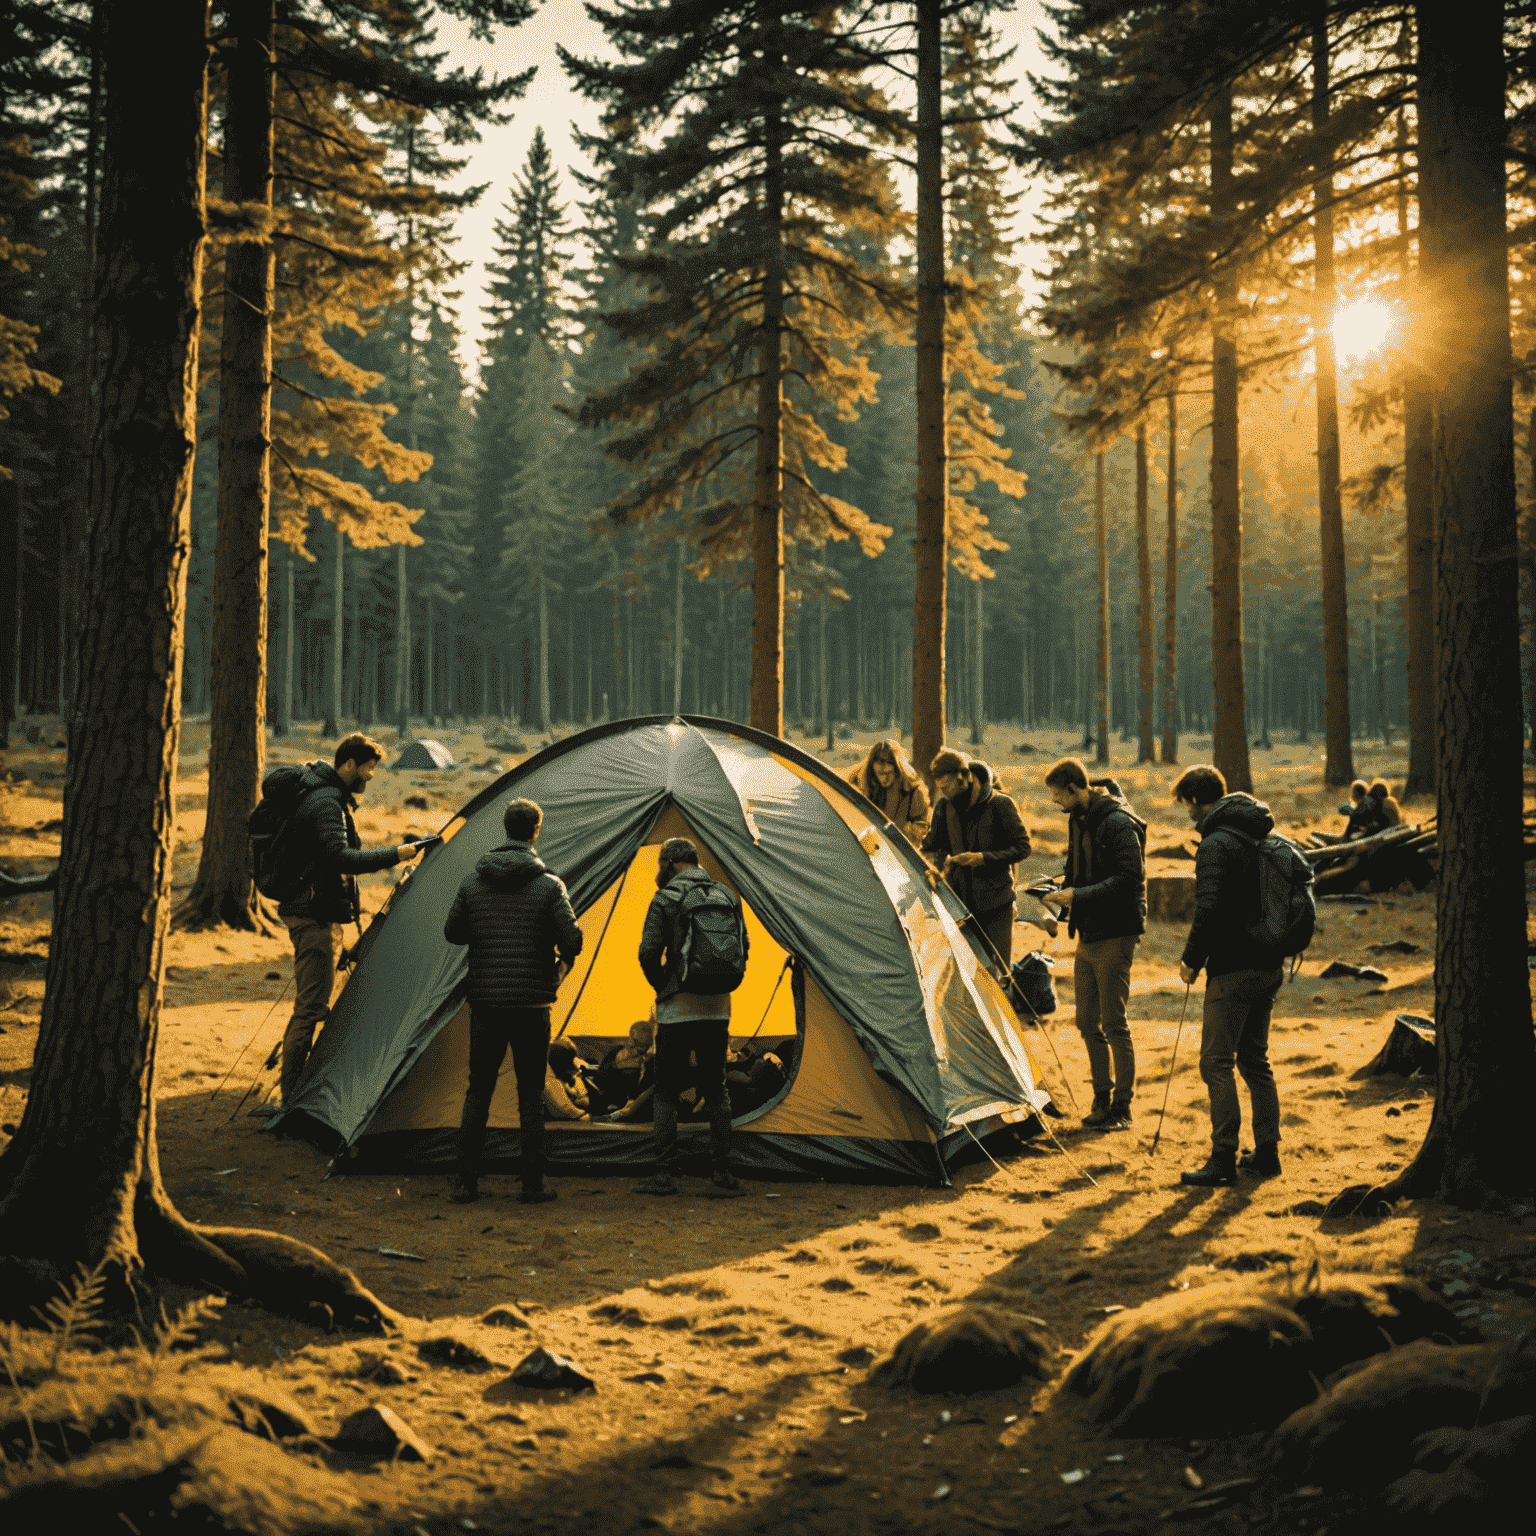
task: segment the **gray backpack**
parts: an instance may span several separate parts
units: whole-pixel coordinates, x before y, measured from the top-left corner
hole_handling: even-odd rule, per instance
[[[1256,852],[1258,892],[1257,919],[1247,930],[1255,943],[1287,957],[1298,956],[1309,946],[1316,926],[1316,904],[1313,892],[1314,870],[1293,841],[1273,833],[1259,840],[1230,826],[1219,829],[1240,839]]]

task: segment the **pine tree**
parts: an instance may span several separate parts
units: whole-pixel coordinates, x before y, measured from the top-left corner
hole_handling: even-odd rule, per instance
[[[750,556],[753,563],[752,722],[777,735],[783,727],[785,547],[853,538],[872,555],[890,531],[847,502],[819,490],[812,473],[844,464],[822,418],[855,413],[874,397],[874,380],[864,356],[871,329],[900,305],[892,285],[846,252],[850,239],[897,228],[892,189],[870,141],[895,123],[861,78],[863,64],[822,7],[746,4],[710,8],[674,0],[645,12],[592,9],[624,62],[561,58],[583,93],[603,106],[603,134],[588,144],[617,196],[645,211],[640,246],[617,263],[644,288],[643,296],[606,316],[622,340],[650,347],[619,385],[581,405],[581,425],[614,427],[608,451],[637,470],[634,482],[607,509],[619,524],[667,516],[692,503],[701,574]]]

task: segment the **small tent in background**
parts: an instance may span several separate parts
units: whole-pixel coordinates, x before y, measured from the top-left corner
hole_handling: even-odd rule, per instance
[[[733,1003],[732,1038],[796,1042],[790,1076],[779,1096],[736,1120],[732,1160],[743,1174],[893,1181],[944,1180],[946,1163],[1006,1120],[1021,1120],[1048,1103],[1009,1005],[959,902],[895,828],[843,779],[789,743],[731,722],[661,717],[602,725],[542,751],[483,791],[444,829],[445,841],[403,882],[365,936],[356,966],[312,1054],[284,1128],[324,1137],[355,1168],[449,1168],[468,1073],[467,951],[445,943],[441,929],[454,893],[480,856],[503,840],[502,811],[510,798],[531,797],[545,810],[538,852],[568,887],[587,942],[553,1009],[554,1029],[598,1049],[616,1042],[653,1002],[637,960],[640,930],[654,887],[655,847],[674,834],[693,838],[707,871],[742,897],[751,939],[750,970]],[[550,1123],[544,1145],[553,1171],[632,1171],[649,1163],[651,1127],[585,1122]],[[493,1099],[486,1164],[513,1168],[518,1145],[515,1085],[508,1062]]]
[[[392,771],[403,770],[451,770],[457,766],[452,754],[446,746],[434,740],[416,740],[406,746],[392,767]]]

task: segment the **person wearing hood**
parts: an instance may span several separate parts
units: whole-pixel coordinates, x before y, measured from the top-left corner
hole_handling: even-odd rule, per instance
[[[656,995],[656,1037],[653,1117],[657,1172],[635,1187],[636,1192],[658,1195],[675,1194],[678,1169],[677,1122],[680,1096],[688,1086],[698,1087],[709,1117],[713,1196],[738,1196],[742,1190],[728,1167],[732,1110],[726,1079],[731,993],[698,993],[684,988],[684,898],[697,887],[721,887],[700,867],[697,848],[688,838],[672,837],[662,844],[658,855],[657,890],[647,911],[637,958]],[[745,958],[746,933],[738,914],[738,928]]]
[[[363,851],[353,814],[382,760],[382,747],[359,731],[341,739],[330,765],[318,760],[305,766],[303,783],[285,837],[304,864],[304,885],[278,906],[278,915],[288,929],[294,951],[295,1005],[281,1044],[280,1100],[290,1106],[312,1048],[315,1031],[328,1019],[345,924],[359,921],[361,908],[355,877],[389,868],[422,852],[416,843]]]
[[[501,1065],[510,1047],[516,1078],[520,1135],[521,1203],[539,1203],[557,1198],[543,1183],[544,1094],[550,1037],[550,1011],[559,986],[583,948],[583,939],[562,881],[549,871],[533,849],[542,823],[542,809],[532,800],[514,799],[503,811],[506,842],[482,856],[457,892],[444,925],[445,940],[469,948],[468,998],[471,1009],[469,1075],[457,1146],[457,1167],[449,1198],[456,1204],[478,1199],[478,1173],[492,1099]]]
[[[1030,856],[1031,843],[1016,806],[987,764],[946,748],[934,757],[929,768],[941,799],[935,806],[930,829],[920,850],[934,864],[977,921],[1006,970],[1011,965],[1014,916],[1013,866]]]
[[[1276,824],[1267,806],[1246,793],[1227,794],[1224,776],[1211,765],[1198,765],[1185,772],[1174,787],[1174,799],[1185,808],[1202,838],[1196,860],[1195,914],[1179,967],[1180,979],[1191,985],[1203,968],[1206,980],[1202,1019],[1200,1070],[1208,1089],[1212,1127],[1212,1154],[1203,1168],[1181,1174],[1183,1185],[1221,1187],[1235,1185],[1239,1168],[1260,1178],[1279,1175],[1280,1112],[1278,1094],[1268,1057],[1268,1038],[1273,1004],[1283,977],[1284,955],[1257,943],[1250,932],[1257,919],[1260,897],[1256,844],[1272,832]],[[1241,1108],[1234,1077],[1234,1064],[1250,1089],[1255,1150],[1238,1160]]]
[[[1062,888],[1045,900],[1066,910],[1069,936],[1079,939],[1074,959],[1075,1021],[1087,1048],[1094,1097],[1084,1125],[1107,1130],[1129,1129],[1135,1082],[1135,1053],[1126,1015],[1134,951],[1146,929],[1145,822],[1138,818],[1112,778],[1090,782],[1083,762],[1065,757],[1049,768],[1044,781],[1054,803],[1068,814],[1068,843]]]

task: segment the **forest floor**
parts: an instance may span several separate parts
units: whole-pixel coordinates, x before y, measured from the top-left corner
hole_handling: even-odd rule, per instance
[[[1185,992],[1175,973],[1184,927],[1155,923],[1137,952],[1130,1010],[1141,1078],[1132,1132],[1098,1134],[1075,1128],[1089,1095],[1083,1047],[1072,1025],[1070,944],[1022,927],[1014,945],[1055,954],[1061,1006],[1049,1026],[1071,1093],[1045,1041],[1030,1044],[1067,1118],[1056,1123],[1066,1152],[1037,1141],[1003,1163],[967,1166],[946,1190],[754,1182],[744,1200],[719,1205],[695,1187],[664,1203],[631,1198],[628,1181],[557,1178],[558,1202],[516,1210],[512,1177],[487,1176],[478,1205],[450,1206],[442,1177],[332,1176],[311,1146],[266,1135],[241,1107],[271,1085],[259,1065],[284,1028],[291,957],[285,939],[219,932],[172,935],[157,1070],[161,1159],[168,1190],[192,1220],[281,1230],[324,1249],[410,1320],[404,1337],[387,1343],[330,1334],[254,1309],[228,1307],[200,1339],[289,1395],[322,1436],[364,1404],[392,1406],[435,1451],[429,1462],[374,1466],[310,1443],[302,1461],[311,1499],[338,1512],[336,1528],[401,1532],[663,1529],[676,1532],[1149,1531],[1193,1498],[1187,1467],[1209,1484],[1254,1472],[1263,1436],[1208,1442],[1102,1439],[1056,1380],[992,1394],[927,1397],[871,1385],[855,1349],[881,1354],[931,1309],[999,1277],[1025,1290],[1069,1358],[1106,1314],[1174,1290],[1222,1286],[1265,1269],[1417,1274],[1445,1292],[1468,1327],[1505,1339],[1531,1324],[1531,1303],[1476,1283],[1482,1260],[1536,1249],[1536,1213],[1467,1213],[1421,1199],[1378,1221],[1322,1219],[1318,1205],[1345,1185],[1385,1179],[1413,1155],[1431,1115],[1433,1081],[1352,1076],[1384,1044],[1396,1013],[1432,1014],[1433,891],[1327,905],[1301,973],[1279,994],[1271,1046],[1283,1108],[1283,1177],[1214,1192],[1179,1187],[1178,1172],[1205,1160],[1208,1106],[1197,1070],[1200,994],[1191,995],[1160,1147],[1150,1155]],[[51,898],[30,898],[0,907],[0,1122],[19,1121],[38,1030]],[[378,775],[358,820],[367,845],[438,827],[511,759],[474,730],[426,730],[479,770]],[[0,865],[20,874],[57,858],[63,762],[43,741],[11,750],[0,795]],[[985,755],[1001,769],[1036,843],[1020,884],[1060,867],[1065,825],[1039,783],[1050,760],[1077,747],[1076,733],[1033,732],[1025,755],[1015,729],[994,725]],[[1342,826],[1314,743],[1254,752],[1255,789],[1290,834]],[[1209,1517],[1225,1530],[1355,1529],[1347,1500],[1265,1484],[1243,1509]],[[1191,831],[1167,795],[1173,770],[1129,766],[1135,743],[1115,743],[1113,772],[1151,826],[1150,847],[1183,843]],[[179,891],[193,880],[206,793],[206,722],[186,727],[177,806]],[[537,1340],[580,1363],[598,1389],[573,1396],[515,1387],[506,1373]],[[447,1332],[485,1352],[499,1369],[479,1375],[425,1362],[416,1346]],[[1400,783],[1405,753],[1359,741],[1356,767]],[[305,759],[328,749],[313,730],[269,743],[269,761]],[[482,1325],[486,1309],[511,1300],[532,1317],[533,1333]],[[1380,966],[1386,982],[1318,979],[1333,958]],[[866,733],[822,756],[849,767],[872,736]],[[381,1355],[399,1364],[393,1387],[366,1379]],[[365,882],[370,909],[388,894],[386,874]],[[1209,754],[1209,741],[1183,741],[1185,763]],[[1412,954],[1377,952],[1394,940],[1418,946]]]

